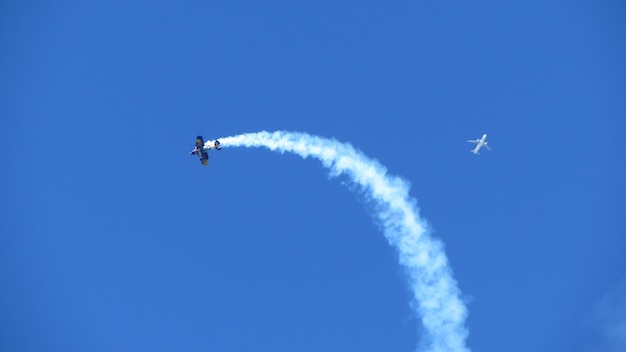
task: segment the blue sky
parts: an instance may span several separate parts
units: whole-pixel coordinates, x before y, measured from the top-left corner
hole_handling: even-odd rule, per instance
[[[419,320],[409,308],[410,294],[395,253],[372,221],[366,200],[352,193],[343,178],[330,178],[319,162],[262,150],[231,148],[212,153],[208,168],[187,155],[198,133],[210,139],[263,130],[301,131],[349,142],[412,184],[411,193],[444,245],[457,282],[468,302],[469,347],[474,351],[623,351],[624,338],[607,333],[624,321],[625,249],[626,133],[626,6],[619,1],[548,1],[523,2],[317,1],[128,2],[30,1],[0,5],[1,76],[0,158],[3,166],[0,235],[0,351],[251,351],[413,351],[419,342]],[[485,133],[493,150],[474,156],[467,141]]]

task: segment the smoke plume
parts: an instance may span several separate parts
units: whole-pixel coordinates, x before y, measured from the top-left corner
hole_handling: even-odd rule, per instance
[[[308,134],[280,131],[270,133],[264,131],[228,137],[219,139],[223,147],[264,147],[281,153],[290,152],[305,158],[310,157],[320,160],[324,166],[330,170],[331,176],[346,175],[374,206],[373,216],[382,229],[387,240],[398,252],[399,262],[405,270],[414,296],[413,307],[424,328],[418,350],[436,352],[470,352],[465,342],[469,332],[465,326],[467,310],[445,254],[442,242],[431,235],[425,220],[420,218],[416,200],[409,195],[410,186],[407,181],[387,173],[386,168],[377,161],[368,157],[348,144]]]

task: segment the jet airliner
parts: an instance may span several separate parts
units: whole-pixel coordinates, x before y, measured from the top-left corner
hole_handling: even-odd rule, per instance
[[[487,134],[484,134],[480,139],[472,140],[468,140],[467,142],[476,144],[476,147],[472,150],[470,150],[471,152],[475,154],[480,154],[477,152],[481,149],[479,148],[483,147],[483,146],[489,150],[491,150],[486,140],[487,138]]]

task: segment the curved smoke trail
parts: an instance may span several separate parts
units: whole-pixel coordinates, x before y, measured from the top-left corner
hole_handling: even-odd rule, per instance
[[[375,160],[368,157],[348,144],[303,133],[279,131],[271,133],[263,132],[244,134],[219,139],[223,147],[264,147],[274,151],[295,153],[303,158],[312,157],[320,160],[333,176],[344,174],[359,187],[375,207],[373,216],[378,220],[389,243],[398,250],[400,264],[406,269],[415,302],[413,306],[421,321],[425,331],[420,349],[425,351],[440,352],[469,352],[465,342],[469,332],[465,326],[467,310],[460,296],[460,292],[449,265],[441,241],[431,236],[425,221],[419,217],[419,210],[414,199],[409,196],[409,184],[401,178],[387,174],[387,169]]]

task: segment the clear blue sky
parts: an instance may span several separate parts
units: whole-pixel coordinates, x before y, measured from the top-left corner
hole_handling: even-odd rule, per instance
[[[187,154],[198,134],[214,138],[261,130],[298,130],[351,143],[410,182],[422,212],[443,242],[459,286],[469,303],[469,347],[474,351],[623,352],[626,332],[606,333],[626,322],[626,263],[626,5],[621,1],[390,1],[112,1],[13,1],[0,4],[0,159],[2,163],[0,241],[0,351],[413,351],[419,340],[419,325],[409,306],[410,295],[395,253],[372,222],[366,204],[338,179],[329,178],[319,162],[255,149],[226,149],[212,153],[208,168]],[[472,155],[467,141],[485,133],[493,150]]]

